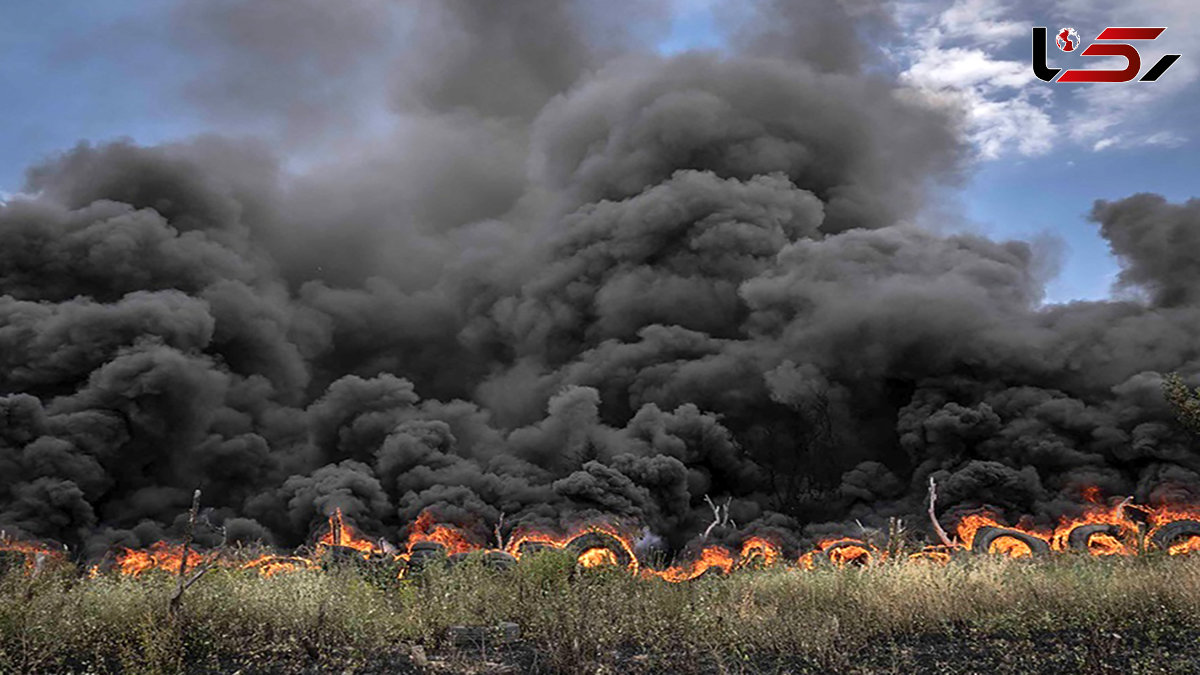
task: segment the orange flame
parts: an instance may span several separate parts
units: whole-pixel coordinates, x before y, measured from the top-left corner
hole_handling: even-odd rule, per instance
[[[718,568],[727,574],[733,569],[735,563],[732,553],[723,546],[708,546],[703,549],[698,559],[679,565],[675,565],[663,570],[644,570],[643,575],[648,577],[655,576],[672,583],[679,583],[696,579],[712,568]]]
[[[34,541],[26,541],[10,539],[0,533],[0,551],[8,551],[22,554],[25,558],[26,569],[32,570],[39,555],[49,558],[62,558],[64,555],[63,551],[54,549],[43,543]]]
[[[1083,497],[1093,504],[1081,516],[1061,518],[1050,540],[1051,548],[1056,551],[1065,551],[1069,549],[1069,537],[1072,531],[1081,526],[1102,524],[1116,526],[1119,531],[1118,537],[1105,533],[1098,533],[1091,536],[1087,543],[1089,553],[1094,556],[1133,555],[1137,552],[1132,542],[1136,541],[1138,528],[1136,523],[1126,514],[1125,502],[1118,503],[1110,507],[1104,505],[1098,487],[1091,486],[1083,489]]]
[[[851,564],[867,566],[874,562],[874,549],[868,544],[859,540],[844,538],[826,539],[819,543],[818,547],[822,552],[829,551],[829,560],[838,567],[844,567]],[[834,545],[843,544],[848,544],[834,549]]]
[[[241,565],[240,569],[254,569],[262,578],[269,578],[278,574],[288,573],[316,568],[317,564],[309,558],[290,556],[280,556],[267,554],[260,556]]]
[[[1200,506],[1180,505],[1145,507],[1122,502],[1107,505],[1097,487],[1084,488],[1083,496],[1091,504],[1078,516],[1062,517],[1052,531],[1041,531],[1021,525],[1007,526],[991,513],[967,514],[955,528],[960,543],[952,547],[930,546],[906,558],[947,564],[955,550],[972,547],[980,528],[988,526],[1015,530],[1046,541],[1055,552],[1070,549],[1070,534],[1081,526],[1106,525],[1114,529],[1092,533],[1086,543],[1089,554],[1096,556],[1137,555],[1140,536],[1152,537],[1168,524],[1181,520],[1200,520]],[[339,508],[329,518],[329,527],[317,540],[309,557],[268,554],[248,561],[218,560],[216,552],[188,551],[188,570],[204,565],[220,564],[235,569],[253,570],[263,577],[317,568],[320,556],[334,546],[349,548],[368,558],[408,559],[414,543],[435,542],[443,546],[449,555],[485,550],[466,531],[436,522],[431,512],[423,511],[413,523],[405,546],[399,551],[362,536],[347,522]],[[627,555],[632,573],[639,574],[639,564],[634,551],[634,538],[608,522],[577,525],[564,535],[530,528],[513,533],[505,550],[519,559],[524,544],[535,543],[562,550],[577,536],[594,531],[614,538],[613,550],[594,548],[582,552],[577,561],[583,567],[614,565]],[[778,545],[763,537],[748,537],[736,552],[721,546],[705,546],[695,559],[661,570],[640,570],[641,577],[677,582],[695,579],[714,567],[726,573],[756,561],[768,566],[776,563],[782,554]],[[836,538],[821,541],[815,549],[796,558],[798,569],[813,570],[821,557],[838,566],[871,564],[887,556],[869,543],[858,539]],[[121,549],[116,556],[115,570],[120,574],[136,576],[155,570],[178,574],[183,556],[182,545],[159,541],[142,550]],[[62,557],[65,553],[38,542],[9,540],[0,533],[0,551],[14,551],[24,554],[30,566],[37,555]],[[1029,545],[1012,537],[999,537],[989,545],[989,553],[1017,558],[1033,555]],[[1168,544],[1167,554],[1179,555],[1200,551],[1200,536],[1184,536]],[[92,564],[86,574],[96,578],[100,568]],[[1146,518],[1131,519],[1132,509],[1144,513]],[[1148,533],[1139,525],[1143,520],[1150,525]]]
[[[454,528],[437,523],[429,510],[423,510],[411,527],[407,541],[406,550],[411,551],[412,545],[418,542],[432,541],[440,544],[445,548],[447,556],[481,550],[481,546],[473,542],[462,532]]]
[[[615,566],[619,563],[615,555],[611,550],[600,548],[595,548],[584,552],[578,558],[578,563],[585,568],[594,568],[604,566]]]
[[[1191,536],[1181,539],[1169,545],[1167,553],[1173,556],[1200,552],[1200,537],[1196,536]]]
[[[975,535],[980,528],[989,526],[998,527],[1007,527],[1001,523],[991,513],[980,513],[978,514],[970,514],[962,518],[956,526],[956,533],[958,541],[962,542],[963,546],[969,549],[972,547]]]
[[[522,548],[527,544],[535,544],[554,549],[563,549],[575,538],[589,532],[594,532],[608,535],[616,539],[631,562],[630,568],[635,574],[638,570],[639,562],[634,550],[634,541],[631,536],[621,531],[614,525],[604,523],[580,524],[573,528],[566,534],[558,534],[547,531],[530,528],[523,528],[513,533],[505,550],[519,560],[522,554]],[[587,550],[583,556],[592,552]]]
[[[1025,558],[1033,556],[1033,551],[1027,543],[1008,537],[1001,537],[992,542],[989,547],[989,554],[998,555],[1011,558]]]
[[[975,536],[979,529],[987,526],[1020,531],[1034,537],[1049,541],[1051,534],[1019,525],[1015,526],[1008,526],[998,520],[996,516],[990,513],[985,512],[966,515],[957,525],[956,530],[959,539],[967,549],[971,549],[974,543]],[[993,542],[989,547],[989,553],[1004,555],[1011,557],[1025,557],[1034,555],[1027,544],[1008,537],[1002,537]]]
[[[1125,556],[1134,555],[1136,550],[1120,539],[1111,535],[1103,533],[1092,535],[1088,542],[1088,550],[1091,555],[1102,557],[1116,555]]]
[[[1149,522],[1157,528],[1177,520],[1200,520],[1200,506],[1174,504],[1155,507],[1134,507],[1146,513]]]
[[[1150,530],[1147,534],[1147,539],[1152,538],[1161,529],[1172,522],[1180,520],[1200,520],[1200,506],[1172,504],[1155,507],[1137,507],[1147,515],[1147,519],[1151,526]],[[1181,555],[1200,550],[1200,542],[1196,541],[1198,537],[1185,537],[1170,544],[1167,551],[1168,555]]]
[[[329,518],[329,528],[318,540],[315,547],[318,558],[325,554],[330,548],[339,546],[353,549],[359,552],[364,558],[368,558],[373,554],[381,553],[380,547],[373,541],[360,536],[354,528],[346,523],[339,507]]]
[[[754,560],[761,560],[762,565],[768,567],[773,566],[781,556],[781,552],[778,546],[772,542],[764,538],[752,535],[743,542],[739,555],[739,565],[745,565],[750,563]]]
[[[927,546],[920,551],[912,553],[908,557],[909,560],[922,561],[928,561],[943,565],[948,564],[952,557],[952,549],[944,545],[934,545],[932,546]]]
[[[146,572],[157,570],[175,574],[179,572],[183,561],[184,548],[182,544],[174,544],[163,541],[157,541],[148,548],[138,550],[123,548],[116,558],[116,569],[121,575],[138,576]],[[185,573],[208,561],[212,554],[199,552],[189,547]]]

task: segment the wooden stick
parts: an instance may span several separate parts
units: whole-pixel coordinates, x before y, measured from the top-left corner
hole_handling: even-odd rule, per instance
[[[943,545],[949,548],[953,548],[954,546],[947,534],[940,524],[936,516],[935,509],[937,496],[935,478],[930,474],[929,481],[929,501],[928,514],[935,531]]]
[[[189,587],[207,570],[203,569],[190,581],[185,581],[189,549],[193,540],[195,523],[199,510],[201,491],[197,488],[194,492],[192,505],[189,514],[189,518],[185,533],[180,565],[177,577],[177,587],[169,602],[169,612],[173,617],[178,610],[184,590]]]
[[[502,527],[504,526],[505,514],[501,511],[497,522],[494,527],[494,533],[496,540],[496,545],[499,550],[506,550],[506,543],[502,535]]]

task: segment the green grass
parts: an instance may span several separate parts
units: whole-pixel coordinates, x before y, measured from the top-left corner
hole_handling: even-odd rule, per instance
[[[273,668],[282,673],[312,666],[348,671],[404,661],[408,645],[419,644],[443,653],[446,627],[516,621],[540,668],[568,672],[624,672],[632,665],[616,665],[622,658],[668,660],[672,670],[699,670],[776,655],[839,671],[850,654],[878,642],[920,636],[1007,635],[1015,639],[1055,631],[1117,631],[1158,626],[1187,631],[1200,630],[1200,558],[1099,560],[1066,556],[1034,562],[969,557],[944,567],[923,563],[884,564],[870,569],[799,571],[780,569],[744,572],[682,584],[632,578],[616,570],[579,571],[562,555],[551,551],[524,561],[510,572],[494,572],[476,564],[433,570],[405,582],[360,570],[298,572],[265,579],[241,571],[213,570],[187,591],[178,617],[169,618],[166,607],[175,582],[168,576],[78,578],[71,566],[54,567],[32,582],[20,569],[0,579],[0,672],[87,672],[162,673]]]

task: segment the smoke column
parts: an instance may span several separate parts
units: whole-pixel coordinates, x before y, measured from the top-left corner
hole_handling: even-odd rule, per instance
[[[725,502],[742,533],[771,531],[792,539],[918,513],[930,474],[951,513],[987,505],[1005,515],[1051,519],[1078,507],[1084,485],[1147,502],[1200,498],[1200,460],[1161,396],[1161,372],[1198,375],[1200,201],[1175,204],[1148,193],[1096,204],[1091,217],[1124,265],[1115,301],[1042,305],[1042,254],[1032,243],[933,233],[914,224],[932,188],[958,179],[967,155],[957,115],[898,85],[866,45],[893,29],[883,8],[850,15],[840,2],[760,3],[735,23],[729,50],[664,57],[644,46],[666,15],[663,8],[632,2],[618,22],[570,2],[333,3],[228,1],[186,5],[172,31],[211,68],[185,94],[218,125],[252,117],[264,128],[252,139],[230,132],[155,146],[83,143],[28,170],[25,194],[0,205],[0,527],[21,535],[62,541],[95,557],[114,545],[141,546],[179,532],[194,488],[203,489],[207,519],[240,540],[296,546],[336,507],[363,530],[394,538],[423,508],[486,539],[501,513],[509,524],[562,524],[599,516],[632,521],[679,550],[712,520],[704,496]]]

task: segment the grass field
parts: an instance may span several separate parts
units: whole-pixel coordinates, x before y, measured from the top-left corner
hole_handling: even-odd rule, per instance
[[[1200,558],[1154,556],[1132,559],[1094,559],[1070,555],[1030,562],[969,556],[942,566],[926,562],[887,563],[864,569],[798,571],[779,568],[747,571],[680,584],[634,578],[615,569],[577,570],[570,558],[556,551],[526,558],[515,569],[501,573],[470,563],[399,580],[365,569],[312,570],[263,578],[246,571],[214,569],[187,591],[177,616],[169,617],[166,604],[176,582],[169,575],[79,577],[68,564],[47,570],[32,582],[23,570],[10,571],[0,582],[0,669],[4,672],[172,673],[177,672],[611,672],[1194,672],[1200,668]],[[523,634],[516,644],[455,648],[446,641],[447,628],[456,625],[493,625],[503,621],[517,622]]]

